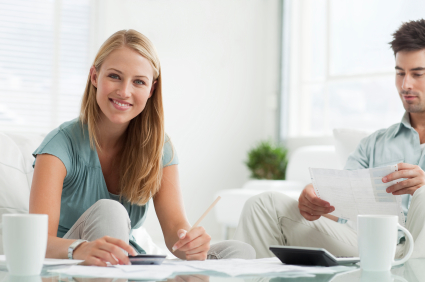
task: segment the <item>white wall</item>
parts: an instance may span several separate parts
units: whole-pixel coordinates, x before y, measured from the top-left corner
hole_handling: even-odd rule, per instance
[[[192,225],[211,203],[217,190],[240,187],[248,180],[249,174],[244,164],[247,150],[259,140],[276,137],[277,118],[276,113],[279,78],[280,0],[223,0],[185,1],[181,0],[129,1],[108,0],[97,2],[99,18],[97,31],[98,45],[117,30],[130,28],[135,29],[149,37],[157,49],[162,64],[166,128],[176,148],[179,158],[180,181],[188,218]],[[145,225],[155,241],[162,240],[162,234],[152,205]],[[220,227],[212,213],[201,223],[215,240],[220,238]]]

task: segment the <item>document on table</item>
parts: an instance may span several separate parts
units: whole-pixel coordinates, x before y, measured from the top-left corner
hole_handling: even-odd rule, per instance
[[[337,217],[357,222],[357,215],[397,215],[399,218],[399,223],[405,227],[405,217],[402,208],[400,195],[396,196],[386,192],[386,188],[400,181],[401,180],[384,183],[382,182],[382,178],[387,175],[398,170],[397,165],[392,165],[383,167],[367,169],[353,170],[340,170],[330,169],[310,168],[310,173],[315,192],[318,197],[328,202],[335,207],[335,211],[329,214]]]
[[[82,262],[83,262],[83,260],[79,260],[61,259],[44,259],[43,265],[46,266],[68,265],[78,264]],[[0,255],[0,265],[6,265],[6,259],[5,255]]]
[[[47,270],[50,272],[59,273],[64,275],[94,277],[102,277],[136,279],[164,279],[174,275],[185,275],[191,273],[204,273],[211,274],[211,272],[217,272],[231,276],[252,275],[265,275],[268,273],[282,277],[313,277],[317,274],[331,274],[354,269],[355,267],[342,266],[328,267],[307,267],[282,264],[277,258],[267,258],[265,259],[244,260],[242,259],[228,259],[216,260],[196,261],[166,260],[160,265],[121,265],[106,267],[84,266],[75,265],[67,268]]]
[[[326,267],[314,267],[291,265],[283,264],[278,258],[274,257],[273,258],[253,259],[255,260],[235,259],[207,260],[205,261],[175,261],[165,262],[168,264],[174,264],[177,266],[188,266],[206,271],[214,271],[226,274],[230,276],[251,275],[260,274],[264,275],[270,273],[276,274],[277,273],[295,273],[318,274],[331,274],[352,269],[352,268],[346,266]]]
[[[162,280],[171,277],[175,270],[168,267],[161,267],[162,265],[159,266],[159,268],[152,265],[147,265],[143,268],[133,271],[123,271],[121,268],[112,266],[103,267],[91,266],[87,266],[73,265],[73,266],[65,268],[48,270],[48,272],[57,273],[64,275],[80,277],[114,278],[135,279],[158,280]],[[194,273],[197,270],[192,269]]]

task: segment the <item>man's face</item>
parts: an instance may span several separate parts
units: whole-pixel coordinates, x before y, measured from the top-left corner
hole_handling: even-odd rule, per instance
[[[406,111],[410,113],[425,113],[425,49],[415,51],[401,51],[396,53],[396,86]]]

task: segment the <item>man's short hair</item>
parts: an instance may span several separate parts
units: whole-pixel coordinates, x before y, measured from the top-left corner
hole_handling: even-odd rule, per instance
[[[393,33],[393,40],[390,44],[395,56],[398,51],[413,51],[425,49],[425,19],[421,19],[416,21],[411,21],[403,23],[398,30]]]

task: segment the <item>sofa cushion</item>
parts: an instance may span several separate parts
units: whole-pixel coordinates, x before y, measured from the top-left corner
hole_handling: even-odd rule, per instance
[[[10,137],[3,133],[0,133],[0,221],[2,215],[8,213],[28,213],[29,199],[30,187],[28,179],[32,173],[32,170],[27,168],[25,164],[25,159],[19,147]],[[0,254],[3,254],[3,247],[1,243],[0,244]],[[0,243],[2,241],[2,232],[0,232]]]
[[[350,154],[355,150],[362,139],[368,136],[372,133],[371,131],[354,129],[344,128],[338,128],[333,130],[334,139],[335,145],[335,151],[338,157],[340,164],[344,167]]]
[[[38,147],[42,142],[44,140],[45,134],[33,133],[6,133],[6,135],[12,139],[18,147],[22,155],[23,159],[24,170],[27,174],[27,180],[30,188],[31,186],[33,173],[33,169],[32,165],[34,161],[34,158],[32,154]]]
[[[284,194],[294,199],[294,200],[298,200],[301,191],[303,187],[297,187],[297,190],[284,190],[286,189],[281,190],[275,187],[271,187],[268,189],[230,189],[220,190],[215,196],[215,198],[219,196],[222,198],[217,204],[214,210],[217,221],[227,227],[231,227],[236,228],[239,222],[242,211],[245,204],[248,199],[263,192],[268,191],[276,191]],[[302,188],[300,191],[298,188]],[[222,239],[228,239],[227,237]]]
[[[0,132],[0,208],[14,209],[19,211],[28,212],[30,186],[28,180],[28,175],[32,173],[32,167],[28,168],[25,163],[25,159],[18,145],[8,136]]]
[[[44,138],[44,134],[38,134],[0,133],[0,223],[3,214],[12,213],[28,213],[29,205],[29,197],[33,173],[32,165],[34,158],[31,153],[37,148]],[[0,229],[0,254],[3,254],[2,233]]]
[[[268,191],[273,191],[277,190],[286,191],[297,191],[301,192],[305,186],[304,183],[298,182],[300,181],[282,180],[268,180],[263,179],[259,180],[250,180],[244,184],[242,188],[245,189],[255,190]]]
[[[304,146],[297,149],[291,154],[287,167],[286,174],[286,179],[292,181],[296,181],[302,183],[304,186],[311,182],[311,178],[309,170],[310,167],[315,168],[342,169],[340,164],[339,164],[337,156],[335,152],[334,146],[316,145],[318,146]]]

